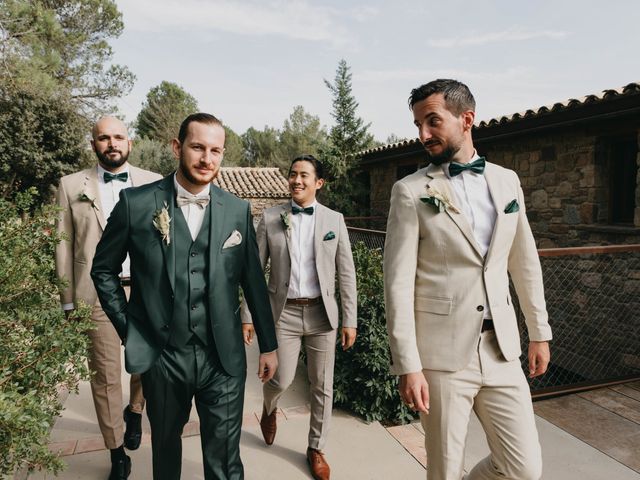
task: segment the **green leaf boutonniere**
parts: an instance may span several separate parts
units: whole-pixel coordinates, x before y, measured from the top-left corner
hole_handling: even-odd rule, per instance
[[[160,233],[164,242],[168,245],[170,244],[170,225],[171,219],[168,212],[168,206],[166,202],[164,202],[164,206],[162,209],[156,210],[153,216],[153,225]]]
[[[285,232],[289,232],[291,228],[290,218],[290,214],[289,211],[285,210],[280,213],[280,216]]]
[[[444,211],[447,209],[455,213],[460,213],[458,209],[453,205],[451,201],[446,194],[440,192],[436,189],[427,185],[426,192],[427,190],[427,197],[421,197],[420,199],[423,203],[428,204],[434,207],[439,213]]]
[[[83,191],[79,194],[78,199],[81,201],[86,201],[91,203],[92,208],[93,208],[97,211],[99,211],[99,208],[96,203],[96,199],[95,198],[91,198],[85,191]]]

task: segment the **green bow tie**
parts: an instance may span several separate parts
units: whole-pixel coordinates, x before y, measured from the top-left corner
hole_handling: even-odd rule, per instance
[[[114,174],[107,172],[105,172],[103,176],[104,182],[108,183],[114,180],[125,182],[128,180],[128,172],[125,172]]]
[[[473,162],[465,164],[461,164],[456,162],[451,162],[449,165],[449,173],[451,177],[457,176],[465,170],[469,170],[475,173],[479,174],[483,174],[485,167],[485,157],[481,157]]]
[[[310,215],[312,215],[314,211],[314,207],[313,206],[302,208],[301,208],[294,205],[292,207],[292,212],[294,215],[297,214],[302,213]]]

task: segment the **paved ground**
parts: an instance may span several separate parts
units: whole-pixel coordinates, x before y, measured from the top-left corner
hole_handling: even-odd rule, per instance
[[[424,435],[419,423],[386,429],[378,423],[367,424],[341,411],[335,411],[326,454],[331,467],[333,480],[415,480],[424,480],[426,456],[423,449]],[[260,384],[254,372],[257,364],[257,347],[248,348],[249,376],[247,384],[241,450],[247,480],[293,480],[310,478],[305,459],[306,442],[308,425],[307,386],[300,371],[294,384],[281,403],[278,434],[274,445],[270,447],[264,445],[258,423],[262,400]],[[51,436],[52,447],[63,452],[67,469],[56,478],[63,480],[78,479],[107,479],[110,466],[108,453],[104,448],[96,423],[89,387],[86,383],[81,385],[80,394],[68,396],[62,417],[57,421]],[[541,417],[536,417],[543,447],[544,480],[640,480],[640,474],[602,451],[562,429]],[[203,479],[197,417],[194,412],[183,439],[183,478],[187,480]],[[151,480],[151,452],[146,417],[143,426],[146,432],[141,449],[130,453],[133,461],[132,480]],[[465,464],[471,466],[488,453],[484,436],[476,419],[471,423]],[[536,410],[555,411],[554,405],[548,403],[556,400],[536,402]],[[30,480],[53,479],[53,475],[35,473],[29,476]],[[627,448],[638,448],[640,438]]]

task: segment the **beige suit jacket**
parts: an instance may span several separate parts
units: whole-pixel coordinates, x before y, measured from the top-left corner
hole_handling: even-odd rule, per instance
[[[525,318],[530,340],[543,341],[552,339],[546,308],[540,263],[534,239],[526,216],[523,194],[518,177],[515,172],[487,162],[485,176],[497,214],[492,239],[485,258],[481,254],[470,225],[462,213],[456,213],[449,208],[442,212],[420,200],[426,193],[427,185],[455,200],[451,183],[440,166],[431,165],[397,182],[392,189],[384,256],[384,283],[386,316],[391,348],[393,374],[404,374],[428,369],[446,371],[458,371],[466,366],[476,348],[483,320],[482,305],[488,300],[500,349],[506,360],[517,359],[521,353],[519,330],[509,290],[508,272],[513,281]],[[514,199],[519,203],[519,212],[505,213],[506,206]]]
[[[342,326],[357,328],[357,303],[356,276],[348,232],[342,214],[317,203],[315,215],[315,262],[324,306],[332,328],[337,328],[339,323],[339,312],[336,296],[336,275],[339,284],[342,313]],[[257,238],[261,261],[264,269],[270,259],[271,265],[269,273],[268,287],[272,312],[277,324],[286,302],[291,272],[291,258],[289,249],[290,231],[285,228],[281,215],[284,211],[291,215],[291,202],[265,210],[257,229]],[[242,313],[243,323],[251,323],[251,316],[243,304]]]
[[[76,303],[79,299],[90,305],[94,305],[97,299],[97,294],[90,276],[90,272],[96,247],[106,225],[99,194],[97,168],[93,167],[61,178],[56,197],[57,205],[62,208],[57,225],[58,231],[64,234],[66,239],[61,241],[56,248],[56,271],[58,278],[64,279],[66,283],[60,294],[62,304]],[[149,183],[163,178],[158,174],[129,165],[129,171],[132,185],[137,186]]]

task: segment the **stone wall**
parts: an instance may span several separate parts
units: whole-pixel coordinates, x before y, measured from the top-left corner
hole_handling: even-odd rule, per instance
[[[251,212],[256,226],[262,216],[262,212],[266,209],[271,207],[277,205],[287,202],[290,198],[244,198],[249,201],[251,205]]]

